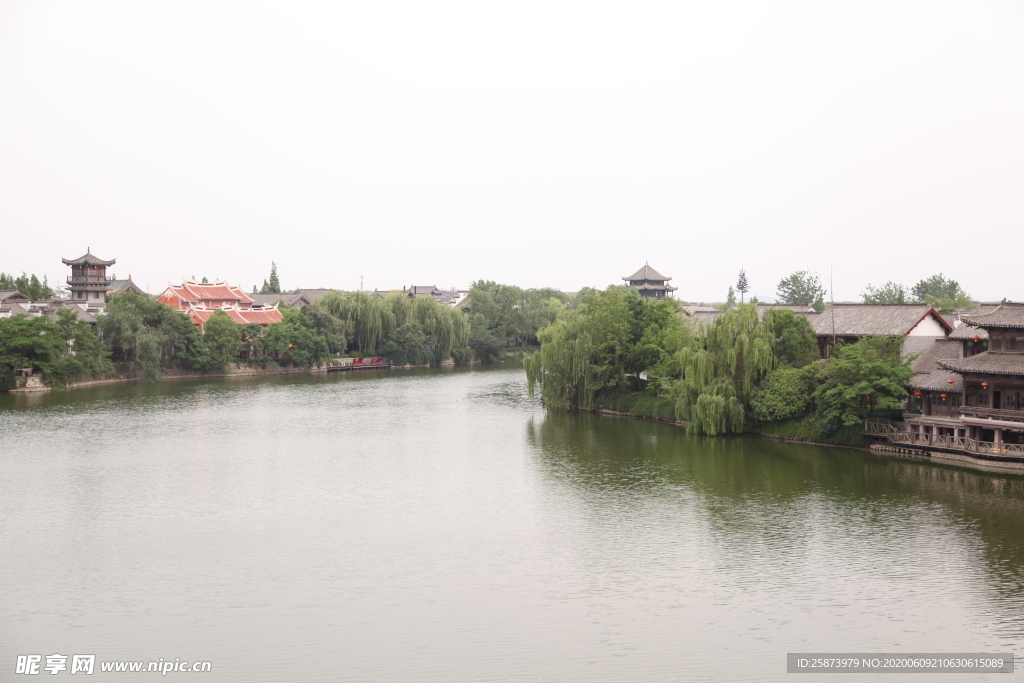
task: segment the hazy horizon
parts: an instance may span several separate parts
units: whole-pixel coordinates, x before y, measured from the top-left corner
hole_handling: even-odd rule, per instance
[[[0,3],[0,221],[4,233],[0,272],[35,273],[61,284],[70,272],[59,260],[91,252],[118,263],[110,270],[155,293],[187,276],[222,278],[247,290],[262,284],[275,260],[283,287],[326,287],[388,289],[417,284],[466,288],[476,279],[570,291],[619,283],[646,261],[672,279],[682,300],[721,301],[744,267],[754,296],[771,297],[781,278],[804,268],[834,279],[836,300],[857,301],[867,285],[894,280],[908,286],[941,271],[979,300],[1024,299],[1017,272],[998,255],[1020,253],[1024,198],[1024,5],[1013,2],[654,3],[639,5],[580,3],[498,5],[226,2],[131,3],[8,0]]]

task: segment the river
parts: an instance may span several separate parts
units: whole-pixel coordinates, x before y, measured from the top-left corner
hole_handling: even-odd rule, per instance
[[[597,681],[786,681],[786,652],[1024,652],[1024,477],[839,449],[739,437],[709,439],[689,436],[677,426],[579,413],[548,413],[526,393],[522,369],[504,366],[99,386],[66,392],[0,396],[0,671],[14,672],[17,655],[96,655],[95,681],[138,680],[129,674],[99,672],[100,661],[210,661],[209,673],[168,672],[168,680],[301,682],[312,681]],[[900,674],[869,677],[907,683],[935,676]],[[1007,681],[1021,674],[1016,674],[975,676],[971,680]]]

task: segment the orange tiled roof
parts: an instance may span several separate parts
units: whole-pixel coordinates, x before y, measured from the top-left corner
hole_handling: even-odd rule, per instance
[[[275,307],[256,309],[248,309],[235,306],[228,306],[221,308],[210,308],[199,305],[192,305],[188,311],[190,319],[194,324],[204,326],[216,311],[220,310],[226,313],[235,322],[240,325],[251,324],[268,325],[283,322],[283,314]]]
[[[228,285],[225,281],[217,281],[210,283],[201,283],[193,279],[184,281],[181,285],[171,285],[169,289],[182,300],[191,303],[199,303],[205,301],[232,301],[245,304],[251,304],[255,301],[238,287]]]

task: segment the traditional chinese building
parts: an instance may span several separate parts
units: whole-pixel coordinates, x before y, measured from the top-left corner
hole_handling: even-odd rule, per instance
[[[239,287],[230,285],[224,281],[218,280],[211,283],[199,282],[195,278],[185,281],[180,285],[171,285],[157,298],[160,302],[180,311],[189,311],[194,305],[212,309],[233,307],[243,309],[252,307],[254,300]]]
[[[240,325],[255,324],[265,328],[270,325],[278,323],[283,321],[283,315],[276,305],[268,306],[257,306],[246,308],[242,308],[238,306],[232,306],[213,308],[196,305],[189,308],[187,312],[191,322],[198,327],[201,333],[205,333],[205,324],[217,310],[223,311],[235,322]]]
[[[937,340],[944,339],[952,330],[952,326],[930,305],[913,304],[903,305],[829,304],[822,313],[809,312],[806,316],[818,338],[819,350],[822,358],[829,358],[834,344],[850,344],[867,337],[887,337],[901,340],[901,355],[905,358],[925,351]]]
[[[935,451],[970,454],[986,460],[1024,465],[1024,303],[1004,302],[994,309],[972,315],[962,315],[963,326],[957,328],[958,338],[933,347],[915,363],[930,355],[928,372],[918,372],[909,384],[914,394],[902,425],[885,430],[868,428],[868,433],[883,433],[890,442],[912,445]],[[982,331],[987,337],[987,351],[976,350],[982,341]],[[969,336],[971,330],[978,333]]]
[[[108,299],[112,295],[130,292],[138,294],[145,294],[141,287],[134,283],[129,273],[128,279],[119,279],[112,277],[110,286],[107,292]]]
[[[87,253],[79,258],[71,260],[62,259],[63,263],[72,267],[72,275],[67,280],[71,293],[71,299],[84,301],[91,306],[102,307],[107,303],[107,293],[111,285],[111,279],[107,276],[106,268],[115,264],[115,260],[104,260],[92,255],[88,248]]]
[[[276,306],[256,301],[239,287],[230,285],[220,280],[209,283],[200,282],[193,278],[178,285],[171,285],[158,297],[158,301],[187,314],[191,322],[204,332],[206,323],[217,310],[222,310],[233,320],[240,325],[257,324],[263,327],[283,321],[283,315]],[[286,295],[276,295],[275,301]]]
[[[628,285],[637,289],[642,297],[661,299],[679,289],[666,283],[673,278],[660,274],[646,263],[643,267],[630,276],[623,277],[622,280],[627,281]]]

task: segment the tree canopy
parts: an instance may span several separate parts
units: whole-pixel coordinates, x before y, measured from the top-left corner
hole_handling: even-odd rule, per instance
[[[656,375],[679,372],[678,359],[674,358],[679,349],[693,343],[693,333],[683,324],[674,301],[644,299],[631,287],[613,286],[603,291],[584,289],[578,295],[576,308],[560,310],[554,323],[539,330],[540,350],[526,359],[527,379],[531,393],[539,386],[545,402],[551,408],[579,407],[592,410],[599,400],[636,389],[643,373]]]
[[[927,301],[931,299],[937,300],[942,299],[955,300],[959,297],[966,294],[957,281],[947,278],[940,272],[920,281],[911,289],[911,295],[915,301]]]
[[[49,372],[51,363],[60,356],[66,345],[62,328],[47,318],[17,315],[9,318],[0,319],[0,389],[9,389],[14,387],[15,371],[19,368],[31,368],[35,371]]]
[[[53,289],[49,287],[45,274],[41,281],[35,274],[27,275],[23,272],[20,276],[0,272],[0,290],[16,290],[35,301],[52,298],[54,295]]]
[[[867,285],[866,290],[862,295],[864,304],[903,304],[910,303],[910,296],[907,290],[903,285],[890,281],[879,287],[875,287],[871,285]]]
[[[736,289],[741,293],[741,304],[744,300],[745,295],[750,289],[749,282],[744,269],[741,269],[739,273]]]
[[[824,300],[826,290],[822,287],[819,275],[810,271],[802,270],[793,273],[779,282],[776,295],[779,303],[794,305],[811,305]]]
[[[276,262],[272,262],[269,278],[264,281],[259,293],[264,294],[273,294],[282,292],[281,285],[278,275],[276,264]]]

